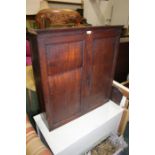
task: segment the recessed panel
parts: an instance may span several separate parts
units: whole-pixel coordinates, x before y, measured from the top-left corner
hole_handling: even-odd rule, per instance
[[[54,76],[50,76],[49,78],[49,82],[51,101],[51,105],[53,109],[53,113],[54,121],[53,123],[57,123],[68,118],[73,116],[79,113],[80,112],[81,92],[81,69],[78,69],[74,71],[68,72]]]
[[[82,67],[82,61],[83,43],[82,41],[77,41],[77,42],[59,43],[48,45],[46,48],[47,59],[48,67],[48,74],[51,75],[62,73],[67,71],[72,70],[77,68]]]
[[[103,104],[109,97],[109,91],[111,86],[112,70],[114,54],[114,47],[115,43],[113,38],[105,38],[101,39],[94,39],[93,44],[93,48],[92,55],[93,53],[92,60],[92,71],[91,78],[90,95],[87,99],[87,103],[88,109],[94,108],[96,106]]]

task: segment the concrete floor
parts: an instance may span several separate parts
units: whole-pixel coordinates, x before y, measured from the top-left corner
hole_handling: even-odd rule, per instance
[[[128,145],[128,146],[124,151],[119,154],[120,155],[129,155],[129,123],[128,123],[124,134],[124,138],[125,140]]]

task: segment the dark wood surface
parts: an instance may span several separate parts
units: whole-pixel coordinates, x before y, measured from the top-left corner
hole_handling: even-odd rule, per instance
[[[118,88],[117,88],[113,86],[111,91],[111,95],[110,99],[117,104],[120,105],[120,103],[122,99],[123,95]]]
[[[120,42],[118,55],[118,59],[117,61],[115,74],[114,79],[119,82],[122,82],[127,80],[127,77],[129,73],[129,41],[125,41],[127,42]]]
[[[50,130],[54,129],[82,115],[103,104],[109,100],[112,86],[112,82],[115,68],[121,28],[120,26],[113,26],[109,27],[97,27],[77,28],[57,29],[37,30],[31,34],[32,59],[35,79],[36,82],[37,92],[39,96],[40,104],[42,105],[42,109],[45,115],[45,119]],[[91,31],[91,34],[87,34],[87,31]]]

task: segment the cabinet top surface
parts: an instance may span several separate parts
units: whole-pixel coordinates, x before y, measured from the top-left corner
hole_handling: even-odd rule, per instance
[[[35,34],[36,35],[40,34],[44,33],[42,34],[53,32],[61,32],[65,31],[63,32],[72,31],[78,31],[93,30],[98,30],[103,29],[101,30],[106,29],[111,29],[115,28],[122,29],[123,26],[119,25],[115,25],[117,26],[94,26],[80,27],[67,27],[63,28],[65,27],[61,28],[63,27],[59,28],[53,28],[39,29],[33,29],[29,31],[31,34]]]

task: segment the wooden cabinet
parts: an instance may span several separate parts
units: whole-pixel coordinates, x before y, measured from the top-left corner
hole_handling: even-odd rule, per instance
[[[114,78],[115,80],[121,83],[122,82],[127,80],[127,77],[129,73],[129,40],[124,40],[126,41],[122,40],[127,38],[121,38],[120,41],[118,56],[116,66]]]
[[[116,61],[120,35],[121,31],[121,26],[114,26],[112,27],[98,27],[76,28],[56,29],[42,30],[38,30],[31,34],[31,38],[32,58],[34,73],[39,100],[43,110],[45,119],[50,130],[58,127],[78,117],[103,104],[109,100],[112,83]]]

